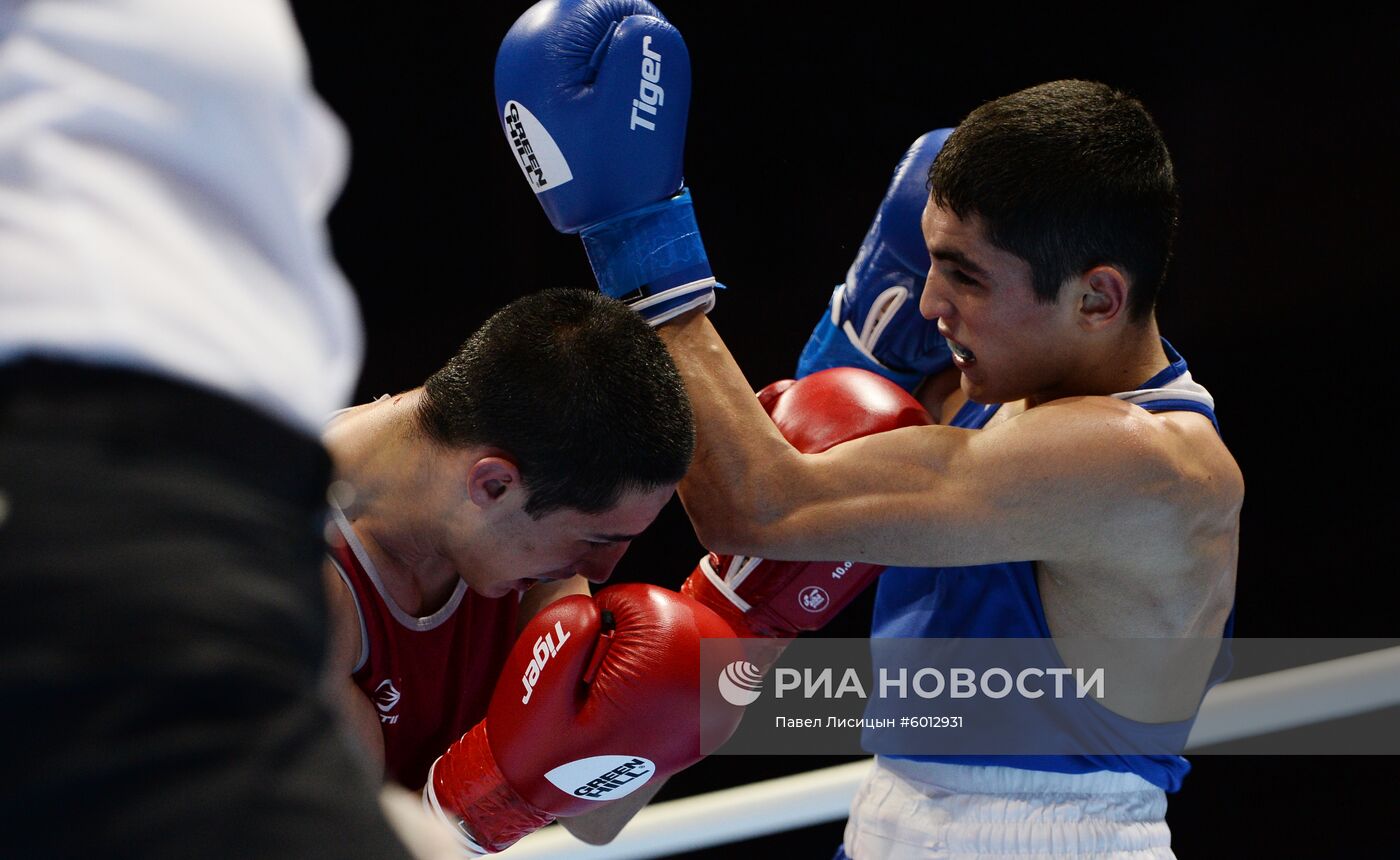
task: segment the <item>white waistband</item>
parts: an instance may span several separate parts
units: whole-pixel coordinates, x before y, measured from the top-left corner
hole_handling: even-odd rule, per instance
[[[1065,773],[1000,766],[985,766],[923,761],[876,756],[876,766],[891,771],[908,780],[960,793],[989,794],[1069,793],[1078,794],[1104,794],[1162,790],[1135,773],[1104,771],[1085,773]]]

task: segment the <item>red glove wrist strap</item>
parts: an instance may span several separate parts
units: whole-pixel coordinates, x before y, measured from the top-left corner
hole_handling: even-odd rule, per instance
[[[452,745],[433,768],[434,791],[439,803],[446,809],[462,818],[472,837],[484,848],[492,852],[502,851],[526,835],[554,821],[556,817],[536,808],[513,790],[497,766],[488,742],[485,722],[479,724]]]

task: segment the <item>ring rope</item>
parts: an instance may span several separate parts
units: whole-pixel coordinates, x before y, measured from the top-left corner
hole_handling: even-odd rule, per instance
[[[559,826],[546,827],[504,852],[511,860],[608,858],[615,860],[659,857],[846,818],[854,792],[870,767],[870,758],[855,762],[652,805],[642,810],[613,842],[602,847],[583,844]],[[1400,650],[1397,646],[1222,683],[1207,693],[1187,744],[1187,750],[1361,713],[1400,704]]]

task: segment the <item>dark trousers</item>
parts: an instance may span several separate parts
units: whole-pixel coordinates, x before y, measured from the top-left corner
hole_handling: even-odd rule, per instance
[[[316,441],[220,395],[144,374],[30,360],[0,369],[0,730],[0,855],[8,857],[278,858],[407,856],[378,812],[375,782],[351,752],[316,691],[326,642],[321,523],[330,460]]]

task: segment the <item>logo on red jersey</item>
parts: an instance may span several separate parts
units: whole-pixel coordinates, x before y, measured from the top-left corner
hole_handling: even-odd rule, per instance
[[[375,689],[372,699],[380,714],[380,719],[382,723],[392,724],[397,722],[399,715],[388,713],[396,707],[402,695],[394,686],[390,679],[384,679]]]

